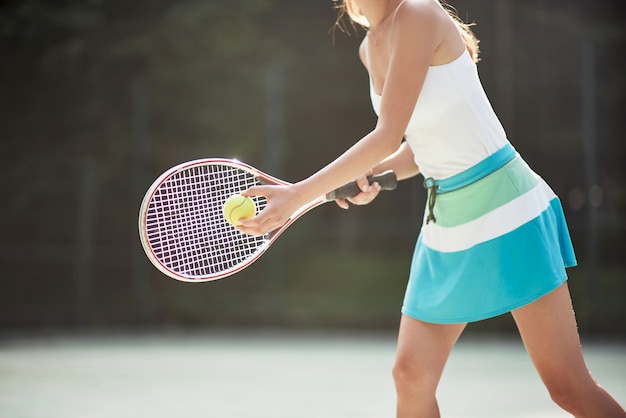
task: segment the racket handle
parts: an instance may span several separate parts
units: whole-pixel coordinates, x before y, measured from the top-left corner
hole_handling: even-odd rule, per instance
[[[392,190],[396,188],[397,184],[397,177],[393,171],[389,170],[381,174],[367,177],[369,184],[376,182],[380,185],[382,190]],[[340,187],[329,193],[326,196],[328,200],[344,199],[357,195],[361,190],[356,181],[354,181]]]

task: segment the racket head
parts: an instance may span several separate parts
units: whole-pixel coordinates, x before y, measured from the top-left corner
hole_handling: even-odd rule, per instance
[[[268,184],[288,184],[236,160],[222,159],[201,159],[180,164],[168,170],[155,180],[144,197],[139,212],[139,235],[145,253],[156,268],[173,279],[188,282],[202,282],[220,279],[236,273],[258,259],[270,244],[270,234],[255,237],[241,233],[224,218],[222,211],[223,204],[228,197],[242,192],[255,185]],[[253,198],[257,213],[267,205],[267,199],[262,195]]]

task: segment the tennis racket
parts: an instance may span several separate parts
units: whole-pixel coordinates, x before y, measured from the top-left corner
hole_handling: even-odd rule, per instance
[[[241,233],[225,219],[222,212],[223,204],[230,196],[241,193],[254,185],[289,185],[289,183],[266,174],[250,166],[235,160],[221,159],[203,159],[183,163],[168,170],[155,180],[144,197],[139,211],[139,233],[142,245],[147,256],[157,269],[171,278],[188,282],[202,282],[220,279],[236,273],[256,261],[289,225],[307,212],[322,204],[336,199],[347,198],[357,194],[361,191],[355,181],[316,199],[299,209],[279,228],[265,235],[254,236]],[[377,176],[368,177],[369,183],[378,182],[383,190],[391,190],[396,187],[397,181],[395,174],[390,171]],[[265,208],[268,200],[263,196],[256,196],[251,198],[255,204],[257,213]]]

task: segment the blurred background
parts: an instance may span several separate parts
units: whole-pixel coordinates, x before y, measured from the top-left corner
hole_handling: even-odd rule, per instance
[[[370,205],[345,211],[328,204],[296,222],[255,265],[228,279],[204,284],[187,284],[169,280],[155,270],[143,254],[137,234],[137,213],[144,191],[162,171],[183,161],[206,157],[237,158],[289,182],[305,178],[337,156],[375,126],[369,99],[368,79],[356,52],[363,30],[332,31],[336,16],[332,1],[224,0],[54,0],[0,0],[0,306],[0,331],[223,327],[391,330],[396,329],[414,243],[419,231],[425,198],[420,179],[408,180]],[[479,69],[483,84],[515,147],[562,198],[580,266],[569,270],[571,289],[582,335],[626,337],[626,140],[626,28],[621,0],[459,0],[452,2],[462,18],[473,22],[483,50]],[[468,332],[509,332],[515,329],[509,315],[469,326]]]

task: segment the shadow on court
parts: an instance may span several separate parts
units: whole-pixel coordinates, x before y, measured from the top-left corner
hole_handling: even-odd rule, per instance
[[[252,418],[393,417],[395,398],[391,374],[396,338],[391,334],[347,334],[231,331],[208,331],[203,333],[169,333],[162,335],[6,337],[0,341],[0,416],[11,418],[193,418],[197,417]],[[468,337],[461,339],[451,356],[440,387],[439,394],[442,416],[452,418],[553,418],[569,416],[552,404],[521,345],[517,340]],[[626,344],[588,342],[584,347],[589,368],[597,379],[623,404],[626,400]]]

